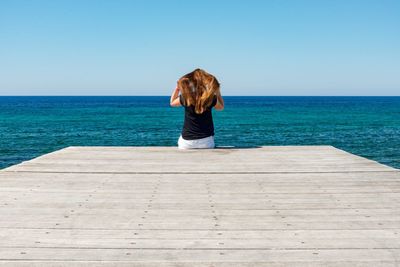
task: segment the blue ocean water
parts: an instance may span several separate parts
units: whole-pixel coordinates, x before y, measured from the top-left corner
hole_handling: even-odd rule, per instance
[[[226,107],[222,112],[214,112],[214,120],[216,131],[216,144],[222,146],[238,146],[243,147],[267,145],[331,145],[358,155],[366,157],[400,169],[400,97],[225,97]],[[183,121],[183,109],[169,107],[169,97],[104,96],[48,97],[0,97],[0,169],[67,146],[175,146],[180,133]]]

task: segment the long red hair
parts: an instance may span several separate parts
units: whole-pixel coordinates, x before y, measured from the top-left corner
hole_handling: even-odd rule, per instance
[[[209,73],[201,69],[195,69],[195,70],[181,77],[178,81],[178,86],[185,101],[185,105],[190,106],[194,106],[194,109],[197,114],[203,113],[211,104],[215,95],[220,91],[220,85],[216,77]]]

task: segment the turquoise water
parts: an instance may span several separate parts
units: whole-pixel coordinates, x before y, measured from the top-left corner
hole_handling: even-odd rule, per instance
[[[216,130],[216,144],[222,146],[238,146],[243,147],[267,145],[331,145],[400,169],[400,97],[226,97],[226,109],[222,112],[214,112],[214,119]],[[169,107],[169,97],[158,97],[0,97],[0,169],[64,147],[78,145],[92,146],[96,145],[109,146],[175,146],[183,123],[183,109]]]

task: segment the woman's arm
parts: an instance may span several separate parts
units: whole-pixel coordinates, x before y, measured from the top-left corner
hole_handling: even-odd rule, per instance
[[[219,90],[218,91],[216,95],[217,97],[217,104],[215,105],[215,109],[218,110],[223,110],[224,108],[224,101],[221,94]]]
[[[179,96],[179,91],[180,91],[178,87],[176,87],[172,93],[170,100],[170,105],[173,107],[177,107],[181,106]]]

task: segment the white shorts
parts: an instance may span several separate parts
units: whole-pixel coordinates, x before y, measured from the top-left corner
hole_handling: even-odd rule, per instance
[[[210,149],[215,148],[214,137],[215,136],[210,136],[205,138],[193,140],[186,140],[181,137],[183,136],[180,136],[178,142],[178,148],[181,149]]]

